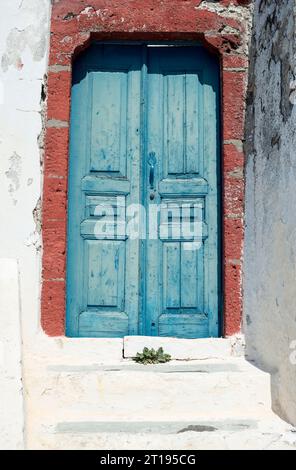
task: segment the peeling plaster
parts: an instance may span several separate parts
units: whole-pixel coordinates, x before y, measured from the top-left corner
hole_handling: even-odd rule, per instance
[[[229,5],[223,5],[218,1],[205,0],[201,1],[199,5],[195,7],[198,11],[200,9],[219,14],[219,16],[227,18],[231,18],[240,22],[245,25],[245,31],[242,33],[246,36],[243,42],[244,46],[239,48],[237,51],[246,54],[248,54],[249,35],[252,28],[252,24],[253,2],[247,3],[240,5],[234,5],[230,3]],[[223,29],[222,33],[225,34],[229,33],[236,34],[242,34],[235,29],[228,26]]]
[[[6,49],[1,58],[1,65],[3,72],[7,72],[10,66],[14,66],[17,70],[21,70],[24,66],[22,57],[26,49],[29,48],[34,61],[41,61],[46,53],[47,43],[48,6],[46,0],[40,3],[41,0],[23,0],[18,9],[24,9],[28,15],[32,17],[32,23],[22,29],[14,28],[11,30],[7,37],[6,44]],[[35,17],[37,21],[33,21]]]
[[[42,216],[42,205],[41,198],[39,198],[33,211],[33,218],[36,225],[36,230],[38,234],[41,234],[41,228],[42,222],[41,224]]]
[[[47,95],[47,76],[48,75],[44,74],[43,81],[41,85],[40,100],[40,111],[42,126],[41,131],[37,138],[38,145],[40,152],[40,163],[41,167],[43,166],[44,154],[45,139],[46,127],[46,117]]]
[[[9,159],[10,165],[9,170],[5,172],[6,177],[10,180],[9,188],[9,192],[13,200],[13,204],[16,205],[17,203],[17,199],[15,199],[15,194],[18,190],[20,187],[20,181],[21,171],[22,167],[21,156],[14,152],[12,156]]]

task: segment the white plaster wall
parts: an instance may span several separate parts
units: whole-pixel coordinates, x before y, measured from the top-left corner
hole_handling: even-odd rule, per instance
[[[19,282],[18,265],[16,259],[1,259],[0,260],[0,391],[1,395],[0,404],[0,450],[18,449],[22,449],[24,444],[23,436],[24,418],[21,358],[20,306],[19,297]]]
[[[246,142],[247,157],[246,174],[246,211],[244,301],[245,316],[244,321],[248,357],[272,373],[273,408],[284,418],[296,424],[296,356],[293,352],[296,348],[296,136],[296,98],[295,93],[296,63],[295,0],[288,0],[284,2],[277,0],[255,0],[254,29],[250,56],[251,63],[250,72]]]
[[[39,308],[38,304],[39,292],[39,254],[40,240],[37,233],[33,213],[41,193],[40,150],[37,142],[42,130],[41,107],[41,89],[46,71],[48,49],[50,0],[1,0],[2,8],[0,34],[0,79],[2,91],[2,102],[0,106],[0,192],[1,196],[0,213],[2,227],[0,249],[0,257],[11,257],[19,259],[22,308],[24,319],[24,329],[36,332],[39,327],[37,312]]]
[[[10,363],[4,358],[6,373],[1,378],[1,401],[7,410],[4,418],[1,414],[0,445],[4,448],[19,448],[23,445],[21,435],[22,429],[22,408],[20,404],[20,381],[21,369],[16,364],[20,362],[19,331],[20,325],[18,308],[21,308],[24,346],[29,345],[30,339],[39,331],[40,251],[40,241],[33,214],[41,193],[41,181],[40,152],[38,138],[42,131],[41,106],[40,101],[42,84],[46,70],[49,33],[50,0],[1,0],[0,33],[0,218],[1,222],[0,241],[0,258],[7,260],[0,263],[1,277],[0,288],[1,310],[1,340],[5,350],[14,350]],[[21,301],[18,305],[18,296],[15,286],[15,275],[16,265],[18,269]],[[11,421],[15,417],[15,426],[11,426]],[[6,393],[9,388],[11,393]]]

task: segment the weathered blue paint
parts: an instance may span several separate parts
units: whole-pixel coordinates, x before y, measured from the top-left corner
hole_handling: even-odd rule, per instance
[[[70,150],[67,272],[67,332],[68,336],[111,337],[139,334],[193,338],[218,335],[219,301],[218,217],[219,165],[218,115],[219,111],[219,69],[215,59],[200,46],[149,47],[145,44],[131,45],[95,44],[75,62],[73,73]],[[146,240],[133,239],[123,230],[116,236],[95,232],[97,222],[103,219],[109,225],[113,223],[108,213],[99,210],[107,205],[114,207],[119,199],[121,206],[142,203],[146,208],[147,218],[142,220],[146,233]],[[191,205],[197,204],[203,229],[198,250],[187,250],[189,241],[172,232],[171,214],[186,202],[189,210],[181,216],[191,221]],[[149,224],[148,209],[155,204],[161,205],[155,239],[148,239]],[[122,209],[116,207],[114,223],[119,226]]]
[[[112,225],[113,221],[110,214],[104,214],[105,205],[116,206],[116,198],[126,198],[126,203],[130,204],[139,202],[140,180],[140,155],[141,83],[142,51],[141,47],[108,45],[94,46],[93,46],[75,62],[73,73],[70,152],[69,187],[67,277],[67,335],[72,336],[116,337],[138,333],[139,311],[139,241],[127,238],[124,233],[104,240],[104,233],[95,233],[96,224],[101,219]],[[115,225],[120,224],[120,214],[116,214]],[[101,214],[96,211],[102,207]]]

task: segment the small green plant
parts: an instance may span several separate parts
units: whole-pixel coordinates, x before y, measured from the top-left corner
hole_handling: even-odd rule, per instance
[[[162,347],[160,347],[157,351],[154,349],[149,349],[149,348],[145,347],[142,353],[139,353],[139,351],[134,359],[135,362],[147,365],[148,364],[152,364],[165,363],[170,361],[171,360],[171,356],[169,354],[165,354]]]

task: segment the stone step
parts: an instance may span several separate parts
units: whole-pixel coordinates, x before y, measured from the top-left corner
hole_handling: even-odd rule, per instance
[[[52,373],[56,372],[61,373],[78,373],[86,374],[94,372],[125,372],[148,373],[164,374],[187,373],[205,373],[209,374],[225,372],[233,372],[237,373],[246,372],[261,373],[260,371],[244,360],[238,360],[234,359],[228,360],[216,360],[212,359],[208,360],[199,360],[181,361],[177,360],[162,364],[147,364],[145,365],[136,363],[132,360],[123,360],[115,364],[108,364],[104,365],[100,364],[84,365],[78,365],[52,364],[47,367],[47,371]]]
[[[240,431],[248,429],[258,429],[258,422],[255,420],[228,420],[224,421],[186,421],[180,422],[171,421],[163,422],[131,421],[104,421],[98,422],[94,421],[84,422],[65,422],[57,423],[53,430],[56,434],[77,434],[116,433],[139,434],[180,434],[186,432],[195,432],[200,433],[205,432],[228,431]]]
[[[153,423],[133,422],[72,422],[60,423],[53,429],[49,429],[41,434],[38,448],[55,449],[78,449],[127,450],[131,449],[150,450],[173,450],[177,449],[190,450],[204,450],[208,449],[219,450],[265,449],[276,450],[296,450],[296,433],[286,424],[275,418],[272,422],[240,421],[209,421],[196,423],[182,422],[173,422],[169,423],[157,422]]]
[[[35,364],[34,374],[27,375],[27,385],[31,393],[27,404],[29,448],[52,448],[114,448],[112,442],[118,443],[117,448],[157,448],[157,442],[165,439],[169,448],[190,448],[190,442],[198,446],[204,445],[204,435],[209,435],[209,442],[214,439],[217,447],[234,434],[248,432],[252,434],[262,432],[268,435],[286,432],[286,425],[272,413],[270,395],[270,377],[242,358],[229,357],[217,359],[189,361],[174,361],[164,364],[143,366],[130,360],[122,360],[112,364],[89,364],[83,365],[52,363],[43,368]],[[263,422],[264,431],[260,431]]]
[[[31,393],[32,411],[41,408],[44,423],[51,423],[61,421],[60,416],[66,421],[110,420],[115,421],[127,420],[148,421],[175,421],[217,419],[239,418],[255,419],[265,413],[266,408],[270,407],[269,375],[260,371],[240,358],[225,361],[190,361],[180,363],[176,361],[167,364],[152,366],[143,366],[130,361],[122,361],[112,366],[93,365],[85,368],[65,365],[51,365],[45,370],[40,370],[34,384],[30,387]]]
[[[195,339],[185,339],[161,337],[137,336],[126,336],[123,340],[123,352],[125,358],[134,358],[138,352],[142,352],[144,347],[153,348],[156,350],[161,347],[164,349],[164,352],[171,355],[172,359],[183,360],[191,360],[196,359],[203,360],[213,358],[223,358],[231,356],[232,352],[232,341],[228,338],[217,338]]]

